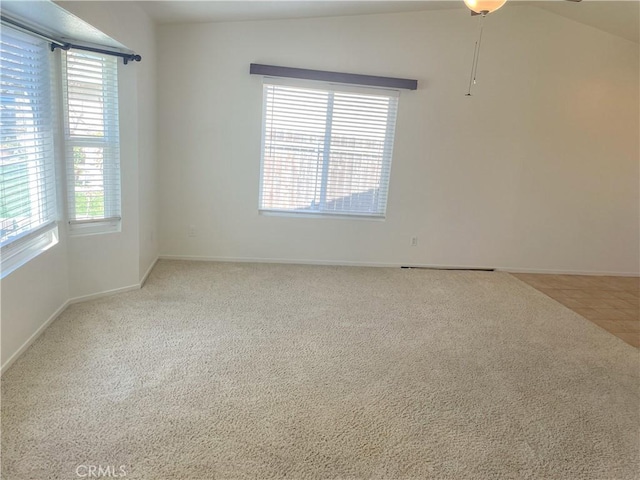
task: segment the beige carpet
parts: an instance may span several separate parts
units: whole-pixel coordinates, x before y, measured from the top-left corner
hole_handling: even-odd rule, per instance
[[[160,261],[142,290],[71,306],[9,370],[2,380],[2,471],[4,480],[79,478],[78,465],[124,468],[128,479],[498,479],[631,479],[639,476],[639,383],[637,350],[508,274],[365,268],[174,262]]]

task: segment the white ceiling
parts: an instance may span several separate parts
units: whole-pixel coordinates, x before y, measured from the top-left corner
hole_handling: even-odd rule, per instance
[[[342,0],[305,0],[255,1],[251,0],[177,1],[142,1],[138,2],[142,7],[156,22],[164,24],[175,23],[241,21],[256,20],[302,18],[387,13],[429,10],[434,9],[464,8],[464,4],[460,2],[442,1],[426,1]]]
[[[466,8],[462,0],[439,1],[435,0],[415,0],[411,1],[397,0],[339,0],[307,1],[291,0],[269,1],[238,0],[216,1],[175,1],[142,1],[136,2],[158,23],[164,24],[177,23],[196,23],[318,17],[368,14]],[[640,0],[625,1],[602,0],[598,1],[583,0],[580,4],[560,0],[550,1],[524,1],[510,0],[506,7],[526,4],[535,6],[636,42],[640,43]]]
[[[588,1],[584,0],[578,4],[562,1],[548,1],[532,2],[530,3],[572,20],[577,21],[622,37],[640,44],[640,1]]]

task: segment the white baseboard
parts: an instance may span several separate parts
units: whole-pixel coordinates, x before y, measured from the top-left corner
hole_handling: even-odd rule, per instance
[[[397,268],[405,266],[420,268],[449,269],[489,269],[493,268],[497,271],[511,273],[529,273],[552,274],[580,275],[603,276],[626,276],[631,277],[640,275],[640,273],[628,272],[593,271],[558,269],[539,269],[499,267],[476,265],[456,265],[426,264],[409,262],[403,263],[363,262],[354,261],[295,259],[246,257],[202,256],[180,255],[173,255],[161,254],[158,259],[197,261],[222,262],[255,263],[271,263],[313,265],[344,266],[378,267]]]
[[[462,270],[462,269],[479,270],[492,269],[492,267],[473,265],[455,265],[425,264],[409,262],[403,263],[379,262],[346,261],[342,260],[321,260],[299,259],[273,258],[245,257],[200,256],[180,255],[160,255],[160,260],[181,260],[192,261],[215,262],[260,263],[293,264],[300,265],[344,266],[370,267],[393,268],[407,267],[420,268],[447,269],[453,270],[457,269]]]
[[[29,347],[46,329],[52,322],[62,314],[67,307],[73,304],[96,299],[142,288],[139,284],[105,291],[93,294],[71,298],[64,302],[20,347],[2,366],[0,370],[0,375],[2,375]]]
[[[142,277],[140,281],[140,288],[142,288],[146,282],[147,279],[151,272],[155,266],[159,259],[159,257],[156,257]]]
[[[142,278],[140,283],[124,287],[72,298],[63,303],[23,344],[2,366],[0,370],[0,376],[13,364],[46,329],[69,305],[139,289],[146,281],[159,259],[218,262],[265,263],[295,264],[306,265],[345,266],[378,267],[385,267],[398,268],[402,266],[407,266],[427,268],[460,269],[487,268],[478,266],[458,266],[433,264],[356,262],[350,261],[317,260],[299,259],[205,256],[175,255],[161,255],[155,259]],[[638,276],[638,273],[624,272],[565,270],[518,268],[496,268],[497,271],[512,273],[566,274],[571,275],[627,276],[629,277]]]
[[[192,261],[215,262],[260,263],[295,264],[300,265],[346,266],[377,267],[398,268],[409,264],[375,262],[346,261],[332,260],[291,259],[279,258],[240,257],[204,256],[175,255],[160,255],[159,259],[170,260],[183,260]],[[417,267],[446,268],[453,268],[444,266],[411,264],[411,266]],[[478,268],[480,267],[465,267],[467,268]]]
[[[78,303],[92,300],[117,294],[140,289],[159,259],[157,257],[145,273],[140,283],[124,287],[104,291],[92,294],[71,298],[66,301],[42,324],[0,368],[0,376],[13,364],[46,329],[53,321],[61,315],[68,306]]]
[[[87,295],[75,297],[68,300],[69,305],[92,300],[113,295],[130,291],[136,290],[141,288],[141,284],[134,284],[132,285],[118,288]]]
[[[67,300],[34,332],[6,362],[2,366],[0,370],[0,375],[4,374],[9,367],[16,361],[47,328],[70,304],[70,300]]]
[[[511,273],[526,273],[537,274],[574,275],[597,276],[611,276],[634,277],[640,276],[640,272],[624,272],[602,271],[565,270],[557,269],[541,269],[519,268],[498,268],[495,270]]]

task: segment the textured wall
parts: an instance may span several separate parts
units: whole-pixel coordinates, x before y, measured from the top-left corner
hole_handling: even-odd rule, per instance
[[[465,97],[478,20],[462,10],[295,20],[159,26],[159,152],[161,164],[161,251],[164,255],[338,263],[488,266],[519,270],[638,273],[638,45],[534,7],[507,8],[487,17],[475,96]],[[419,79],[419,90],[401,94],[386,221],[276,217],[257,214],[262,96],[261,78],[247,74],[250,62]],[[196,237],[188,237],[188,225],[195,225]],[[418,236],[418,246],[410,247],[410,237]]]

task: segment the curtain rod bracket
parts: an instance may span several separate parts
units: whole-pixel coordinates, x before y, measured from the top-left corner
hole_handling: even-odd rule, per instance
[[[50,48],[51,52],[54,52],[56,48],[59,48],[66,51],[70,49],[71,47],[71,45],[67,43],[63,44],[50,43]]]
[[[132,54],[128,56],[124,56],[123,59],[124,65],[127,65],[129,61],[135,61],[140,62],[142,58],[140,55],[134,54]]]

